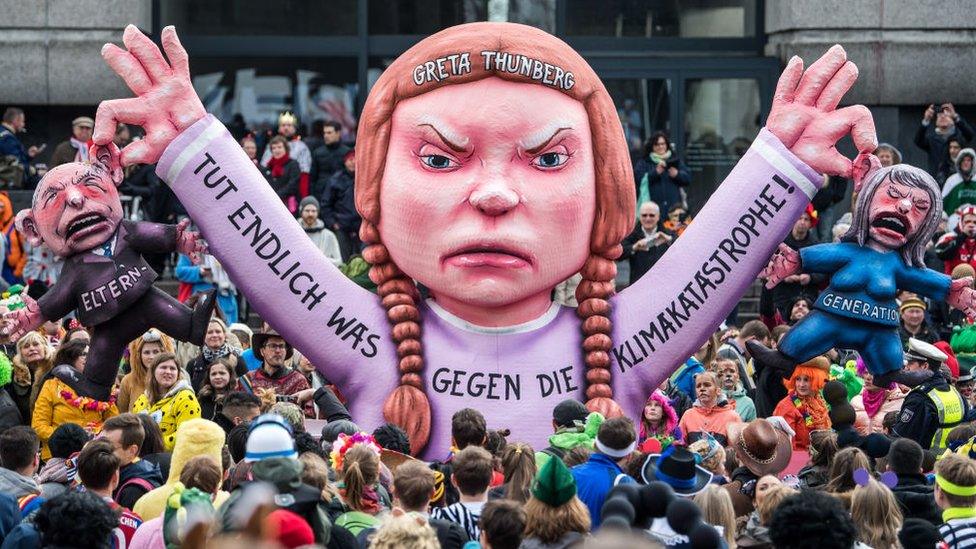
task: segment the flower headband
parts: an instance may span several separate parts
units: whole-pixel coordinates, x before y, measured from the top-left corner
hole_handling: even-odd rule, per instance
[[[338,437],[333,443],[330,458],[333,470],[337,471],[341,471],[343,466],[344,456],[348,450],[358,443],[366,446],[377,454],[375,455],[380,455],[382,449],[376,442],[372,435],[364,432],[356,432],[355,434],[349,435],[342,433]]]

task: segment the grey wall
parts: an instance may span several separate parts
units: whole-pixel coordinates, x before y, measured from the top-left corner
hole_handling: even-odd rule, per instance
[[[145,30],[151,29],[151,0],[0,0],[0,83],[0,105],[91,105],[110,97],[123,97],[131,95],[124,84],[108,67],[100,57],[100,49],[105,42],[121,42],[122,31],[127,23],[132,23]]]

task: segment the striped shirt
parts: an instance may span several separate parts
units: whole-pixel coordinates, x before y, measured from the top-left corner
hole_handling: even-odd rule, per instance
[[[952,549],[963,549],[976,548],[976,517],[968,518],[951,519],[939,526],[940,533],[947,545]]]
[[[483,506],[487,502],[478,502],[468,503],[458,502],[449,506],[441,508],[433,508],[430,514],[431,518],[453,522],[461,526],[465,531],[471,541],[478,541],[480,537],[480,533],[479,522]]]

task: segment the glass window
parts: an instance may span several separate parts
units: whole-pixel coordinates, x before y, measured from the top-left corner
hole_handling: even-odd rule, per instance
[[[747,37],[755,35],[756,0],[605,0],[597,2],[590,0],[566,0],[566,34],[580,36],[647,37],[714,38]]]
[[[691,184],[686,191],[690,210],[697,212],[750,146],[759,129],[760,109],[759,85],[756,79],[730,79],[690,79],[686,81],[685,96],[685,151],[678,151],[684,158],[691,172]]]
[[[390,35],[401,34],[411,34],[425,35],[435,33],[448,27],[459,24],[487,20],[487,0],[393,0],[379,1],[371,0],[369,4],[368,30],[370,34]]]
[[[167,25],[175,25],[184,35],[280,35],[303,36],[357,35],[357,0],[331,0],[324,2],[301,0],[167,0],[160,2],[160,28]]]
[[[493,9],[496,4],[507,5],[507,14],[499,14],[497,19],[495,13],[489,13],[491,20],[501,20],[533,26],[552,34],[556,34],[556,0],[508,0],[504,2],[489,2],[489,9]]]
[[[341,122],[347,137],[355,137],[356,121],[354,108],[358,89],[357,62],[355,58],[333,57],[298,58],[294,57],[266,58],[211,57],[197,57],[193,63],[193,84],[207,111],[226,121],[238,113],[242,115],[248,128],[257,132],[276,128],[278,114],[287,109],[297,115],[303,135],[307,135],[314,120],[336,120]]]
[[[615,104],[631,153],[635,155],[642,154],[643,144],[652,133],[659,130],[670,131],[670,106],[671,84],[668,79],[603,79],[604,83]]]

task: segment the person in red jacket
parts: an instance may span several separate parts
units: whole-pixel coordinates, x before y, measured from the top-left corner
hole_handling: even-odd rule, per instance
[[[955,230],[946,233],[939,238],[935,247],[936,256],[945,262],[945,273],[950,275],[955,267],[961,264],[968,264],[976,268],[976,206],[964,205],[957,210],[956,214],[959,218],[959,223]]]

